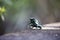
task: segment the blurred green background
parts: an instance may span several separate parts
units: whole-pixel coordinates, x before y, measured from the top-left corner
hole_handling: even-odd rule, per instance
[[[53,23],[53,22],[60,22],[60,0],[0,0],[0,29],[2,30],[1,32],[5,33],[4,32],[15,32],[15,31],[19,31],[21,29],[21,30],[26,29],[26,26],[28,24],[29,18],[33,16],[33,17],[36,17],[37,16],[37,17],[40,20],[40,22],[42,22],[42,24]],[[4,18],[4,21],[3,21],[3,18]],[[4,17],[2,18],[2,16]],[[5,31],[3,32],[3,31]],[[3,25],[3,26],[2,26]]]

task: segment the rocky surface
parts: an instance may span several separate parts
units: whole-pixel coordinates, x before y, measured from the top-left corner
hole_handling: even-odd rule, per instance
[[[0,40],[60,40],[60,30],[26,30],[24,31],[23,31],[19,33],[20,32],[14,33],[9,33],[2,36],[0,36]]]

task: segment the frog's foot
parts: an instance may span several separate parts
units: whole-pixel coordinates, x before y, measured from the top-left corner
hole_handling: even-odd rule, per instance
[[[30,28],[35,30],[36,29],[41,29],[41,27],[32,27]]]

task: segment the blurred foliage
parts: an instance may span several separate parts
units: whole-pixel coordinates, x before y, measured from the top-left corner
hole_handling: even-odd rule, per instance
[[[36,11],[37,0],[0,0],[1,3],[2,1],[2,4],[0,3],[2,5],[4,5],[6,7],[7,11],[7,13],[11,13],[9,14],[13,13],[14,14],[18,12],[19,10],[19,12],[24,10],[31,9],[34,11],[35,9]],[[52,0],[52,5],[53,3],[54,8],[60,8],[60,0]]]
[[[25,16],[30,13],[27,11],[29,11],[33,10],[31,11],[34,12],[36,11],[37,0],[0,0],[1,4],[6,8],[6,10],[5,14],[7,14],[6,17],[6,19],[10,20],[14,20],[12,21],[17,20],[18,16],[17,18],[18,13],[20,17],[21,16],[20,14],[24,15],[22,16]],[[5,10],[5,9],[4,8],[4,10]]]
[[[6,12],[6,10],[4,6],[2,7],[0,7],[0,15],[1,15]]]
[[[52,0],[52,5],[53,3],[54,8],[60,8],[60,0]]]
[[[7,7],[8,9],[9,7],[11,11],[12,7],[15,11],[17,11],[21,10],[25,8],[33,7],[33,9],[36,5],[36,0],[3,0],[3,1]]]
[[[4,3],[0,0],[0,16],[6,12],[6,9]]]

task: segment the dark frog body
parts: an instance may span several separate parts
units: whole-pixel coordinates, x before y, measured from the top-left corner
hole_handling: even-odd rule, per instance
[[[30,21],[30,28],[35,29],[42,29],[40,28],[43,26],[39,25],[38,20],[37,20],[33,18],[31,18]]]

